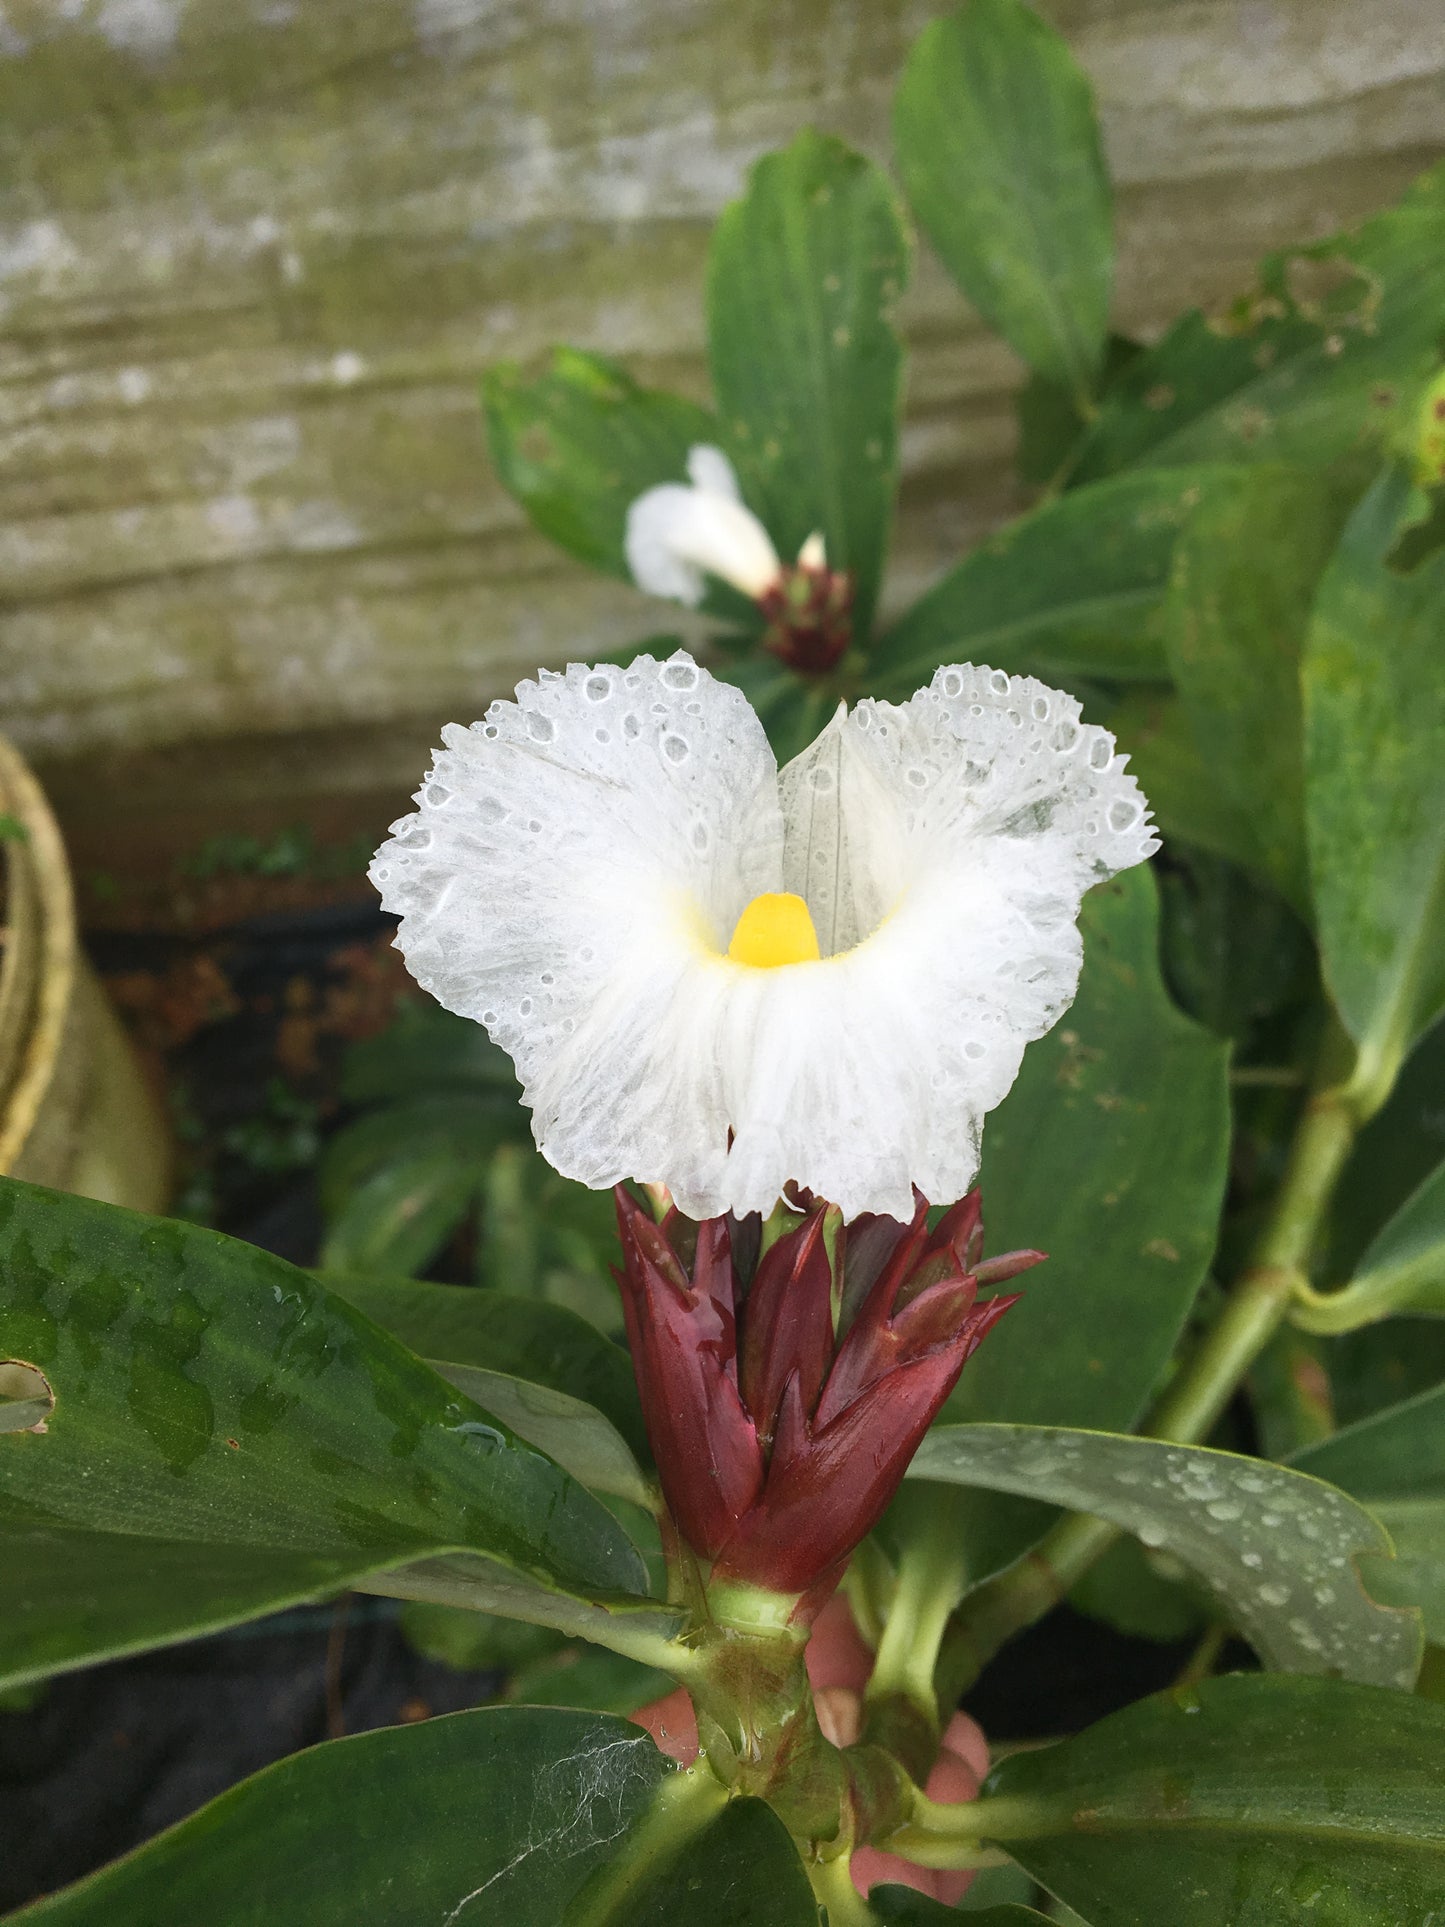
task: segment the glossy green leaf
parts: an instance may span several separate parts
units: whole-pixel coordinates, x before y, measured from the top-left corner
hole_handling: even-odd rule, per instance
[[[642,1829],[621,1845],[610,1876],[598,1874],[565,1915],[563,1927],[732,1927],[819,1927],[820,1915],[802,1861],[780,1818],[760,1799],[741,1798],[727,1801],[703,1829],[674,1852],[661,1853]]]
[[[1371,1563],[1366,1569],[1368,1581],[1380,1597],[1422,1609],[1427,1637],[1445,1643],[1445,1386],[1439,1386],[1345,1429],[1295,1455],[1292,1464],[1353,1494],[1387,1527],[1395,1543],[1396,1561]]]
[[[376,1108],[337,1133],[325,1150],[321,1167],[321,1202],[328,1228],[321,1258],[324,1266],[405,1273],[429,1261],[476,1201],[492,1154],[499,1145],[526,1134],[525,1115],[508,1092],[445,1091],[421,1094]]]
[[[26,1927],[154,1927],[158,1921],[220,1921],[231,1927],[416,1927],[420,1921],[469,1927],[504,1921],[511,1927],[555,1927],[591,1875],[607,1866],[625,1835],[645,1819],[659,1788],[670,1779],[669,1764],[640,1730],[617,1718],[573,1712],[502,1708],[460,1714],[315,1746],[252,1777],[120,1862],[11,1917]]]
[[[950,273],[979,312],[1031,366],[1082,398],[1094,388],[1105,352],[1113,268],[1111,198],[1090,86],[1062,36],[1019,0],[971,0],[964,9],[929,24],[915,43],[899,85],[894,122],[900,169],[914,211]]]
[[[431,1361],[438,1374],[510,1429],[519,1438],[538,1447],[572,1476],[596,1491],[618,1496],[645,1508],[653,1501],[653,1492],[629,1446],[609,1420],[594,1407],[565,1393],[512,1375],[468,1365]]]
[[[908,275],[907,239],[892,187],[877,167],[833,138],[808,131],[752,168],[745,195],[725,210],[714,231],[709,259],[707,297],[710,360],[724,444],[735,464],[745,498],[765,524],[781,557],[791,560],[811,533],[822,533],[830,566],[854,572],[855,631],[863,639],[869,632],[892,522],[903,358],[889,313]]]
[[[1062,1505],[1108,1520],[1135,1535],[1148,1547],[1171,1554],[1207,1583],[1234,1624],[1274,1670],[1335,1675],[1377,1685],[1412,1687],[1423,1648],[1419,1624],[1411,1613],[1379,1607],[1359,1583],[1358,1560],[1389,1558],[1391,1542],[1374,1517],[1334,1486],[1269,1462],[1215,1450],[1120,1434],[1040,1426],[937,1426],[927,1435],[909,1469],[909,1478],[983,1487]]]
[[[990,1251],[1031,1245],[1051,1255],[1020,1282],[1021,1297],[967,1369],[944,1413],[949,1422],[992,1420],[1122,1428],[1134,1423],[1159,1383],[1212,1254],[1225,1177],[1229,1130],[1225,1047],[1175,1010],[1163,987],[1157,957],[1157,903],[1151,874],[1139,868],[1089,893],[1083,911],[1085,962],[1076,1003],[1051,1033],[1028,1048],[1018,1082],[985,1127],[981,1184]],[[1039,1509],[976,1493],[961,1503],[974,1581],[1021,1551],[1040,1528]]]
[[[21,1676],[213,1627],[455,1548],[484,1554],[498,1572],[560,1599],[645,1592],[645,1568],[620,1526],[579,1484],[447,1386],[423,1363],[302,1272],[259,1250],[203,1230],[7,1181],[0,1188],[0,1349],[43,1370],[57,1398],[46,1432],[0,1435],[0,1494],[13,1547],[22,1531],[33,1552],[0,1563],[0,1673]],[[146,1588],[137,1566],[139,1540],[173,1577],[165,1589]],[[104,1559],[88,1589],[74,1582],[91,1557]]]
[[[1384,447],[1409,428],[1421,388],[1436,364],[1445,295],[1445,172],[1443,165],[1421,177],[1400,204],[1349,232],[1265,261],[1258,290],[1218,322],[1190,312],[1127,368],[1105,402],[1081,446],[1071,479],[1082,483],[1136,464],[1167,466],[1216,461],[1283,461],[1309,469],[1356,457],[1363,446]]]
[[[607,1417],[642,1464],[649,1463],[649,1451],[630,1355],[566,1307],[495,1290],[382,1278],[347,1272],[326,1272],[321,1281],[422,1356],[530,1380],[593,1406]]]
[[[668,1663],[673,1656],[663,1645],[675,1636],[686,1620],[684,1608],[664,1604],[660,1599],[619,1596],[593,1600],[555,1589],[536,1577],[474,1554],[457,1553],[364,1573],[354,1581],[355,1589],[381,1596],[509,1618],[561,1632],[569,1638],[595,1642],[648,1663]],[[640,1562],[641,1555],[635,1546],[628,1548]]]
[[[1425,511],[1426,501],[1401,468],[1384,472],[1352,516],[1318,592],[1304,660],[1307,825],[1318,928],[1326,981],[1341,1017],[1360,1049],[1360,1088],[1383,1097],[1404,1054],[1445,1006],[1445,677],[1440,673],[1445,634],[1445,550],[1437,549],[1405,574],[1390,564],[1391,551]]]
[[[1303,727],[1299,664],[1313,596],[1343,522],[1343,505],[1326,477],[1262,464],[1214,482],[1177,542],[1163,624],[1169,666],[1206,770],[1235,807],[1258,853],[1257,866],[1294,906],[1308,912],[1309,896],[1304,826]]]
[[[1065,683],[1080,677],[1163,682],[1168,676],[1160,617],[1178,535],[1222,472],[1205,468],[1125,476],[1051,500],[988,539],[930,589],[881,637],[870,657],[870,688],[878,694],[903,701],[943,663],[968,660]]]
[[[985,1788],[990,1833],[1044,1885],[1098,1927],[1392,1927],[1425,1926],[1445,1898],[1445,1709],[1409,1695],[1321,1679],[1243,1675],[1143,1700],[1060,1745],[1016,1753],[996,1767]]]
[[[539,530],[581,560],[630,580],[624,553],[625,519],[632,500],[649,488],[665,482],[685,482],[687,453],[693,445],[718,441],[718,425],[706,410],[673,395],[641,388],[621,367],[596,355],[560,347],[547,373],[530,381],[513,365],[493,367],[483,379],[483,402],[491,454],[499,476]]]

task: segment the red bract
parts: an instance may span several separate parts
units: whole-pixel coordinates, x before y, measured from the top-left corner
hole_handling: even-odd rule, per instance
[[[618,1276],[639,1391],[664,1493],[680,1534],[718,1577],[781,1593],[825,1595],[849,1553],[880,1518],[918,1445],[974,1350],[1016,1297],[975,1300],[979,1282],[1001,1282],[1039,1261],[1043,1253],[1021,1250],[982,1264],[980,1203],[976,1192],[951,1209],[930,1234],[922,1198],[910,1223],[865,1217],[830,1240],[825,1207],[817,1207],[767,1249],[750,1282],[738,1276],[726,1217],[698,1224],[690,1276],[677,1247],[693,1227],[673,1212],[660,1224],[621,1186],[616,1193],[624,1265]]]

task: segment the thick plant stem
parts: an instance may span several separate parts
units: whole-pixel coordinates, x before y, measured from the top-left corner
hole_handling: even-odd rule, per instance
[[[1363,1118],[1346,1090],[1332,1084],[1315,1092],[1301,1114],[1281,1188],[1251,1260],[1232,1288],[1220,1314],[1143,1428],[1144,1435],[1180,1443],[1196,1443],[1206,1437],[1258,1356],[1284,1320],[1297,1293],[1308,1283],[1308,1265],[1331,1198]],[[1086,1515],[1069,1515],[1021,1563],[977,1591],[951,1625],[939,1659],[939,1696],[943,1704],[953,1703],[1006,1641],[1051,1610],[1119,1535],[1118,1528]],[[1331,1058],[1340,1048],[1337,1034],[1325,1040]]]
[[[849,1855],[844,1855],[825,1861],[814,1861],[808,1864],[808,1872],[815,1895],[826,1911],[828,1927],[876,1927],[877,1918],[854,1886],[849,1868]]]
[[[934,1685],[937,1659],[953,1610],[966,1591],[965,1571],[959,1546],[943,1533],[930,1529],[905,1548],[867,1691],[865,1737],[895,1753],[917,1779],[924,1779],[937,1751],[942,1722]]]

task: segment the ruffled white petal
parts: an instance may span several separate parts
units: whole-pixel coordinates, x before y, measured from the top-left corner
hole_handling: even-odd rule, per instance
[[[1106,732],[1080,723],[1077,702],[1034,681],[966,667],[945,668],[904,707],[868,702],[836,718],[816,744],[778,777],[760,726],[741,697],[679,654],[669,661],[545,676],[469,730],[450,728],[416,815],[398,826],[371,873],[403,923],[398,940],[419,980],[451,1008],[482,1020],[517,1063],[540,1146],[561,1172],[597,1187],[625,1177],[664,1181],[689,1216],[769,1209],[790,1179],[857,1213],[909,1214],[913,1184],[937,1202],[960,1197],[976,1173],[981,1120],[1009,1089],[1026,1044],[1056,1021],[1075,992],[1081,955],[1075,919],[1083,890],[1154,849],[1143,800]],[[723,955],[735,919],[753,895],[784,887],[808,898],[824,952],[823,961],[756,970]]]
[[[1075,919],[1086,888],[1149,855],[1156,846],[1142,796],[1105,730],[1080,723],[1077,701],[1035,680],[954,665],[902,707],[868,701],[835,722],[780,777],[786,822],[784,886],[808,898],[825,955],[823,964],[769,972],[748,1099],[735,1116],[734,1161],[759,1173],[782,1170],[854,1214],[867,1210],[906,1216],[912,1183],[937,1202],[957,1199],[976,1176],[983,1118],[1011,1088],[1026,1044],[1052,1027],[1074,996],[1082,957]]]
[[[627,668],[578,666],[519,685],[516,702],[495,702],[479,724],[448,727],[414,815],[396,824],[370,870],[386,907],[402,917],[397,941],[415,978],[449,1009],[482,1022],[516,1063],[538,1143],[559,1171],[594,1187],[685,1172],[685,1188],[713,1182],[727,1151],[717,1068],[688,1013],[699,1007],[689,981],[725,947],[738,914],[753,895],[780,885],[782,832],[774,760],[761,725],[744,698],[679,652],[664,664],[644,655]]]
[[[625,534],[625,555],[634,580],[644,591],[696,607],[703,598],[706,574],[722,579],[753,598],[762,595],[779,576],[780,561],[764,527],[742,503],[733,469],[721,449],[699,444],[689,452],[688,469],[693,485],[665,484],[648,490],[629,506]]]

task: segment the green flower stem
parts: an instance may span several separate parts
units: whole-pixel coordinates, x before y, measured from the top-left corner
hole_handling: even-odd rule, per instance
[[[877,1927],[877,1918],[854,1886],[849,1868],[850,1855],[845,1854],[828,1860],[814,1860],[807,1863],[807,1869],[814,1892],[823,1909],[829,1927]]]
[[[1148,1436],[1183,1443],[1197,1443],[1207,1436],[1252,1365],[1284,1319],[1302,1286],[1308,1287],[1307,1269],[1330,1201],[1365,1113],[1348,1089],[1332,1082],[1316,1089],[1301,1114],[1282,1185],[1261,1238],[1217,1318],[1142,1430]],[[974,1593],[951,1624],[939,1657],[939,1697],[951,1705],[1008,1639],[1049,1612],[1120,1534],[1113,1525],[1077,1513],[1061,1520],[1027,1558]],[[1342,1038],[1334,1029],[1325,1039],[1320,1060],[1326,1075],[1338,1064]]]
[[[942,1723],[935,1687],[936,1664],[951,1616],[966,1590],[966,1569],[957,1540],[934,1526],[908,1541],[901,1555],[897,1579],[866,1693],[866,1739],[896,1754],[916,1780],[924,1780],[937,1752]]]

